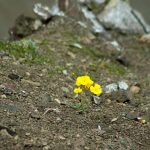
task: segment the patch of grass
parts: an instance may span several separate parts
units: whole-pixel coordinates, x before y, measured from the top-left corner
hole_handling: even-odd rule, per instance
[[[65,70],[69,71],[69,68],[65,66],[56,66],[52,68],[51,69],[48,73],[49,77],[54,77],[52,76],[63,74],[63,70]]]
[[[104,55],[98,50],[94,47],[93,46],[89,46],[81,44],[82,46],[82,48],[81,49],[74,47],[70,47],[69,50],[70,51],[74,53],[80,53],[81,55],[81,53],[85,55],[89,55],[92,59],[97,60],[99,58],[104,58]],[[78,43],[80,44],[79,41]]]
[[[14,57],[18,59],[20,58],[24,58],[25,60],[25,62],[32,63],[37,63],[41,64],[47,62],[45,63],[50,63],[50,61],[47,57],[40,55],[39,55],[38,51],[39,47],[37,45],[33,40],[29,39],[23,39],[23,40],[12,42],[0,42],[0,50],[3,51],[7,51],[9,54],[14,56]]]
[[[97,70],[97,65],[95,64],[90,64],[89,66],[90,70],[95,71]]]
[[[71,73],[71,77],[74,78],[74,77],[77,78],[75,77],[80,76],[86,73],[85,72],[85,71],[79,68],[72,68],[74,69],[70,71]]]
[[[36,42],[34,42],[31,40],[20,40],[22,41],[8,42],[1,42],[0,45],[0,49],[6,50],[7,51],[12,55],[13,55],[18,58],[20,57],[22,58],[29,57],[27,58],[31,57],[29,58],[33,57],[33,59],[36,55],[37,54],[36,51],[38,48],[35,43]]]
[[[119,75],[124,75],[126,72],[125,68],[114,63],[112,63],[106,64],[108,63],[104,64],[104,68],[105,68],[110,72],[108,73]]]

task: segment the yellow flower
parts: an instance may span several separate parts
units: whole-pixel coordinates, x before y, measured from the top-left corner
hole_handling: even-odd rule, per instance
[[[76,83],[77,86],[83,85],[84,86],[87,88],[88,88],[94,83],[90,78],[89,76],[81,76],[77,78]]]
[[[102,93],[102,89],[100,85],[96,83],[93,85],[95,86],[91,86],[90,89],[91,92],[97,95],[100,95]]]
[[[79,87],[74,89],[74,93],[77,93],[75,94],[80,93],[82,92],[82,89]]]

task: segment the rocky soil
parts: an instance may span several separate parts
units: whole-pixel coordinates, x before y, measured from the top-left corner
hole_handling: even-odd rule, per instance
[[[139,35],[120,34],[115,31],[110,31],[112,38],[108,40],[106,35],[95,35],[90,31],[71,19],[61,17],[53,20],[44,28],[40,31],[30,36],[19,41],[11,42],[0,42],[0,134],[0,149],[5,150],[24,150],[28,149],[33,150],[86,150],[150,150],[150,76],[149,72],[150,64],[150,45],[146,43],[141,43]],[[101,85],[104,93],[98,97],[93,97],[92,93],[84,93],[76,97],[72,90],[75,88],[75,79],[81,75],[89,75],[95,81]],[[105,87],[110,84],[122,81],[128,85],[128,89],[118,88],[107,93]]]

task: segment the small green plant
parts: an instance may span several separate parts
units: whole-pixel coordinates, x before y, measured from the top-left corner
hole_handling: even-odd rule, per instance
[[[2,49],[9,52],[12,56],[13,55],[18,58],[20,57],[23,58],[28,57],[32,57],[32,58],[36,57],[38,47],[36,45],[34,41],[30,40],[24,40],[26,39],[18,41],[12,42],[1,42],[0,45],[0,49]]]
[[[46,62],[50,62],[50,60],[43,56],[38,53],[38,51],[39,47],[37,46],[36,42],[32,41],[34,40],[28,39],[23,39],[23,40],[11,42],[0,42],[0,50],[6,51],[11,55],[13,55],[16,59],[23,58],[24,58],[24,61],[30,63],[41,63],[39,64]]]
[[[83,99],[84,100],[82,100],[79,102],[74,103],[70,106],[73,108],[80,111],[80,112],[84,112],[88,110],[88,106],[87,101]]]

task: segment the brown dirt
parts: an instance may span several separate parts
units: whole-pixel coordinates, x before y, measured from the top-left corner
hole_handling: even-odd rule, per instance
[[[14,150],[28,149],[35,150],[41,149],[45,150],[49,149],[56,150],[78,150],[82,149],[89,150],[150,150],[150,95],[149,91],[150,87],[150,76],[149,72],[150,64],[150,45],[140,43],[137,36],[133,36],[113,34],[113,39],[117,40],[124,49],[124,52],[118,52],[112,47],[104,42],[103,36],[97,37],[93,36],[88,30],[82,28],[73,21],[59,19],[52,22],[44,29],[38,33],[27,38],[35,41],[39,47],[38,51],[45,59],[40,62],[33,62],[23,61],[27,58],[21,59],[13,55],[5,56],[0,56],[0,85],[4,87],[0,92],[0,149],[5,150],[9,149]],[[91,94],[79,96],[78,98],[74,98],[73,88],[75,87],[75,80],[78,75],[84,75],[86,74],[90,75],[94,81],[98,82],[103,88],[110,83],[121,81],[126,81],[130,87],[136,83],[140,88],[140,92],[129,97],[129,102],[125,102],[124,98],[128,96],[128,91],[123,91],[123,95],[118,92],[109,95],[104,92],[100,97],[102,101],[98,106],[91,101]],[[132,111],[137,112],[138,116],[146,120],[146,124],[142,124],[137,118],[132,119],[125,116]],[[115,60],[121,54],[129,64],[126,67]],[[12,80],[7,76],[13,73],[18,75],[23,78],[19,80]],[[82,49],[72,46],[75,43],[81,43]],[[81,100],[83,106],[77,107]],[[8,48],[0,51],[6,52]],[[66,69],[68,74],[63,73]],[[44,63],[48,59],[49,61]]]

